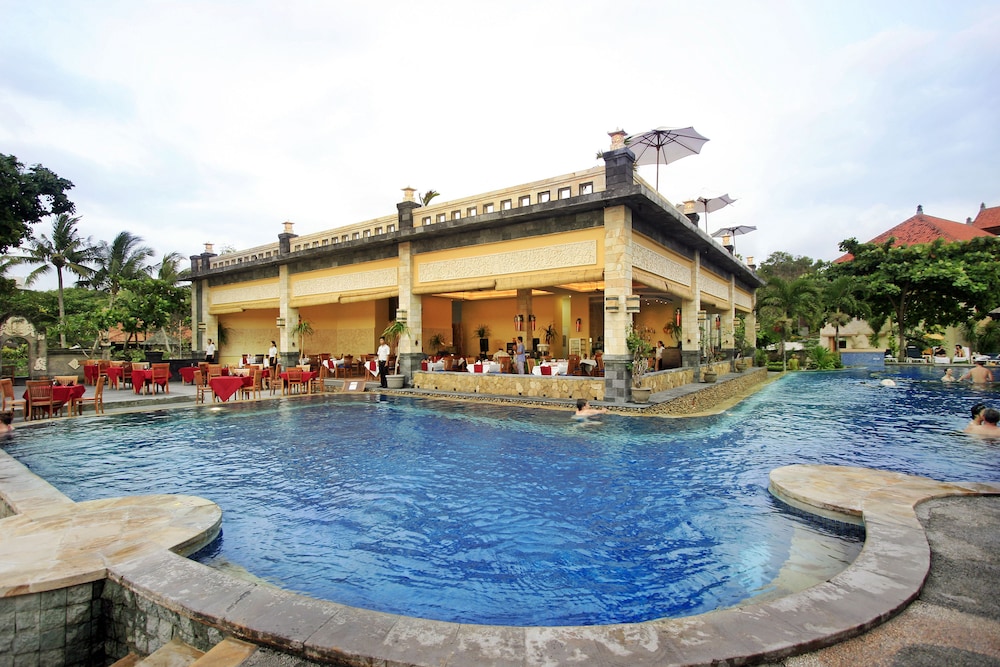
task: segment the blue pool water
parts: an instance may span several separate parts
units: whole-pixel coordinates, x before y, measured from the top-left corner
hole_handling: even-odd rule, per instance
[[[674,419],[605,416],[600,426],[578,427],[567,412],[403,398],[337,397],[65,420],[19,430],[5,449],[75,500],[159,492],[195,494],[216,501],[224,509],[223,537],[197,557],[207,562],[226,561],[287,588],[350,605],[441,620],[518,625],[598,624],[694,614],[730,605],[768,589],[789,555],[793,536],[857,542],[859,537],[790,512],[766,492],[768,471],[794,462],[860,465],[953,480],[1000,481],[1000,445],[959,434],[976,399],[1000,405],[996,390],[942,385],[935,369],[906,368],[881,374],[858,371],[789,375],[717,417]],[[877,384],[880,377],[895,377],[897,388]]]

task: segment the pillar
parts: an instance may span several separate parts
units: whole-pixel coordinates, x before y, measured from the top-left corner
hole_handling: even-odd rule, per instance
[[[414,370],[419,369],[420,362],[423,357],[420,346],[420,340],[422,333],[422,303],[421,296],[412,292],[414,277],[413,249],[411,242],[405,242],[398,245],[399,260],[398,273],[398,312],[389,316],[400,318],[405,311],[407,325],[411,334],[401,337],[396,354],[399,359],[400,373],[411,378]]]
[[[605,339],[604,355],[605,373],[605,399],[613,402],[624,403],[629,399],[631,383],[630,363],[631,359],[627,344],[627,332],[632,323],[632,315],[626,311],[626,298],[632,291],[632,211],[623,205],[604,209],[605,293],[604,323]]]
[[[700,363],[700,331],[698,319],[698,313],[701,309],[700,296],[700,251],[695,251],[692,263],[691,288],[692,299],[682,301],[682,325],[683,337],[681,353],[681,367],[697,367]]]

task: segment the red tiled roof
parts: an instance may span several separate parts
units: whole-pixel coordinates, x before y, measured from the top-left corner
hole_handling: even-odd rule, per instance
[[[980,210],[973,223],[974,227],[991,233],[996,235],[1000,233],[1000,207],[985,208],[985,204],[981,204]]]
[[[924,214],[919,206],[917,214],[870,240],[869,243],[878,244],[883,243],[891,237],[895,237],[894,246],[905,246],[929,243],[941,238],[947,242],[966,241],[976,237],[989,236],[994,235],[974,225],[956,222]],[[852,254],[848,253],[834,260],[837,263],[853,260]]]

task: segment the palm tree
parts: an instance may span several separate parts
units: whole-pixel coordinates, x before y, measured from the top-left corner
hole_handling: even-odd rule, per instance
[[[30,286],[41,276],[48,273],[51,268],[55,268],[57,279],[60,343],[61,347],[66,348],[63,270],[67,270],[82,278],[91,275],[94,270],[84,264],[95,260],[94,249],[89,238],[83,240],[76,227],[81,219],[64,213],[56,216],[53,222],[51,239],[44,234],[40,234],[39,238],[30,240],[25,255],[10,258],[9,264],[39,264],[25,279],[25,285]]]
[[[188,271],[179,267],[184,258],[177,252],[169,252],[164,255],[160,263],[153,268],[156,272],[155,278],[174,284],[184,278]]]
[[[867,304],[859,298],[863,295],[863,287],[854,277],[845,275],[837,277],[825,286],[823,296],[826,311],[825,320],[835,327],[835,349],[838,356],[840,348],[839,343],[839,329],[849,323],[853,317],[866,318],[870,313]]]
[[[121,231],[110,244],[102,241],[95,250],[95,260],[100,266],[86,282],[91,288],[107,290],[110,294],[112,306],[121,288],[123,281],[135,279],[149,276],[151,271],[145,262],[155,254],[149,247],[142,245],[143,239],[127,231]]]
[[[794,326],[802,318],[815,314],[819,290],[813,278],[805,275],[794,279],[771,278],[759,294],[758,305],[760,309],[768,309],[775,314],[775,330],[781,337],[781,345],[783,364],[783,369],[787,371],[787,361],[785,344]]]

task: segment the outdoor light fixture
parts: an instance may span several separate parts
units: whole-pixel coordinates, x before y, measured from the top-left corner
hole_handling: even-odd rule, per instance
[[[536,316],[533,314],[529,314],[528,318],[530,330],[535,332],[536,326]]]
[[[276,326],[280,328],[285,326],[286,322],[285,318],[281,317],[277,317],[276,320]]]
[[[682,309],[678,307],[675,311],[675,326],[680,327],[682,323]]]
[[[197,325],[197,329],[199,332],[203,332],[207,330],[207,326],[205,322],[199,322]]]
[[[608,312],[618,312],[620,307],[619,301],[619,297],[615,296],[605,296],[605,310]]]
[[[638,313],[640,310],[640,295],[627,295],[626,298],[626,303],[625,308],[626,312],[633,313]]]
[[[396,314],[396,320],[402,323],[407,321],[408,314],[407,310],[403,309],[397,309]]]

